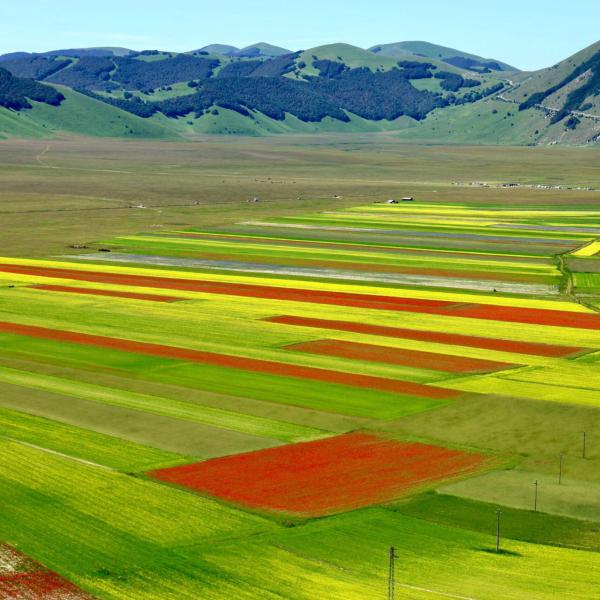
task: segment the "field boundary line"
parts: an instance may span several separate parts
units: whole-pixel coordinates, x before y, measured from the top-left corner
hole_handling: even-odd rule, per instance
[[[503,375],[500,373],[495,373],[491,376],[520,383],[538,385],[553,388],[564,388],[578,390],[582,390],[590,392],[596,392],[600,391],[600,388],[583,387],[575,385],[550,383],[543,381],[535,381],[535,380],[519,378],[517,372],[516,376],[512,374]],[[535,367],[531,370],[527,367],[523,370],[526,372],[533,372],[537,370],[543,370],[543,366],[539,368]]]
[[[438,591],[432,589],[415,586],[408,584],[397,583],[396,585],[400,587],[433,594],[444,597],[449,598],[456,600],[480,600],[474,597],[458,595],[446,592]]]
[[[0,435],[0,439],[6,440],[38,450],[76,462],[115,473],[120,473],[122,472],[111,467],[80,458],[64,453],[31,443],[27,442],[8,436]]]

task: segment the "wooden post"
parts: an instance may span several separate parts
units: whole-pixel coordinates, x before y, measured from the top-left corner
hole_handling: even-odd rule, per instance
[[[501,509],[497,509],[496,512],[497,518],[496,539],[496,552],[500,552],[500,517],[502,513]]]
[[[558,482],[559,486],[562,482],[563,466],[563,461],[564,453],[561,452],[560,454],[559,463],[559,473]]]

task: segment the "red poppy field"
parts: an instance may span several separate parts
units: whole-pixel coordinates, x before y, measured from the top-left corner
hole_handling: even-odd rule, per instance
[[[298,316],[283,315],[264,319],[269,322],[296,326],[345,331],[385,337],[409,339],[444,344],[488,349],[523,354],[551,357],[566,357],[586,350],[585,348],[532,342],[524,342],[482,337],[470,335],[408,329],[355,322],[304,317]]]
[[[457,373],[484,373],[502,370],[514,367],[518,365],[487,360],[428,352],[401,349],[384,346],[327,339],[323,339],[289,346],[285,349],[294,351],[366,361],[413,367]]]
[[[92,600],[92,596],[84,592],[58,574],[47,569],[42,565],[26,556],[8,544],[0,545],[0,600]]]
[[[50,291],[86,295],[112,297],[160,302],[164,302],[168,303],[182,300],[181,298],[170,296],[149,294],[90,288],[84,288],[71,286],[51,285],[37,285],[35,289],[46,291]]]
[[[148,474],[154,478],[257,510],[277,511],[305,517],[317,517],[390,501],[431,483],[474,472],[489,463],[488,456],[417,443],[405,443],[361,433],[350,433],[326,439],[284,446],[153,471]]]

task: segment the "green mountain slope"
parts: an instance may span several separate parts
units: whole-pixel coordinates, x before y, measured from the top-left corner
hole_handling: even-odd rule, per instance
[[[245,116],[234,110],[218,107],[207,112],[198,117],[190,116],[173,119],[160,114],[154,115],[149,121],[159,124],[172,134],[186,138],[192,138],[199,135],[229,135],[260,136],[282,134],[339,133],[352,133],[390,131],[404,130],[411,127],[413,120],[408,117],[400,117],[394,120],[381,120],[375,121],[362,118],[355,115],[349,115],[347,123],[327,116],[318,122],[306,122],[292,115],[288,114],[281,120],[271,118],[258,111],[250,111],[251,117]]]
[[[500,84],[494,77],[477,75],[430,60],[395,61],[346,44],[336,44],[268,59],[231,59],[207,55],[140,53],[132,57],[112,59],[86,57],[48,76],[45,80],[79,89],[90,97],[144,118],[149,118],[159,113],[170,118],[184,118],[194,121],[208,113],[219,117],[219,108],[235,111],[247,119],[255,119],[257,111],[275,121],[285,121],[288,114],[306,123],[323,124],[324,119],[333,118],[352,131],[357,121],[354,116],[370,121],[393,121],[405,115],[421,121],[435,107],[476,101]],[[13,61],[15,69],[32,66]]]
[[[462,51],[422,41],[407,41],[395,43],[378,45],[368,49],[370,51],[379,55],[385,56],[397,59],[405,59],[411,56],[416,56],[445,61],[452,60],[458,58],[463,59],[467,59],[475,62],[472,66],[483,65],[492,70],[505,71],[519,71],[516,68],[495,59],[489,59]],[[467,63],[457,61],[449,63],[466,68]]]
[[[37,86],[65,95],[59,107],[40,103],[26,93],[21,94],[22,101],[0,111],[0,136],[45,137],[64,133],[115,137],[184,138],[202,135],[272,135],[282,133],[306,133],[394,131],[403,139],[430,143],[511,144],[596,143],[600,138],[600,42],[552,67],[534,73],[508,72],[477,56],[423,42],[409,42],[366,50],[344,43],[329,44],[294,53],[266,44],[257,44],[225,57],[232,47],[215,45],[189,53],[142,51],[123,56],[103,55],[64,56],[60,55],[12,57],[0,64],[32,90]]]
[[[239,48],[230,45],[220,44],[210,44],[192,52],[190,53],[205,52],[224,55],[235,55],[239,50]]]
[[[530,73],[523,73],[518,75],[514,78],[519,84],[519,94],[508,93],[518,99],[525,98],[526,94],[530,94],[547,89],[559,83],[571,73],[580,65],[591,58],[600,51],[600,40],[560,62],[552,66]]]
[[[311,65],[315,59],[336,61],[341,62],[351,68],[366,67],[373,71],[382,70],[389,70],[393,68],[397,65],[397,60],[384,56],[377,56],[367,51],[349,44],[339,43],[320,46],[309,49],[301,53],[298,62],[302,63],[306,63],[307,66],[302,70],[304,74],[317,75],[318,71]]]
[[[19,112],[2,107],[0,107],[0,139],[15,138],[45,138],[53,136],[53,132],[47,130],[34,120],[30,118],[24,110]]]
[[[38,53],[18,52],[0,55],[0,62],[22,58],[43,57],[54,57],[58,56],[75,57],[89,56],[100,57],[111,57],[126,56],[134,52],[129,49],[121,47],[89,47],[91,48],[68,49],[54,50],[46,52]]]
[[[430,114],[426,120],[414,124],[397,134],[403,139],[427,143],[485,145],[530,145],[540,143],[545,143],[544,134],[547,119],[537,111],[529,111],[519,112],[516,107],[493,98],[489,98],[480,102],[437,110]]]
[[[571,143],[586,143],[597,141],[600,135],[600,42],[597,42],[563,61],[551,67],[527,74],[520,74],[514,78],[512,87],[502,94],[502,99],[519,107],[521,111],[537,110],[547,117],[546,135],[544,139],[549,142],[556,141],[567,141]]]
[[[465,77],[473,76],[473,74],[438,60],[414,55],[405,55],[398,58],[375,53],[349,44],[341,43],[335,43],[311,48],[300,53],[295,63],[301,66],[296,76],[319,76],[319,70],[312,65],[317,60],[327,60],[342,63],[350,68],[367,68],[374,72],[384,72],[397,68],[399,61],[406,61],[432,64],[436,69],[465,75]],[[487,82],[489,78],[481,77],[481,82]],[[434,86],[434,90],[439,90],[439,86]],[[492,73],[491,79],[496,80]]]
[[[159,123],[144,119],[85,96],[67,88],[58,88],[66,99],[57,107],[32,101],[32,109],[17,112],[0,108],[0,137],[48,137],[62,132],[92,136],[107,137],[150,138],[166,138],[173,137],[177,134]]]
[[[234,46],[223,44],[211,44],[197,50],[191,52],[191,54],[202,52],[207,52],[210,54],[219,54],[224,56],[246,58],[273,58],[291,53],[293,51],[263,42],[260,42],[240,49]]]
[[[260,42],[243,48],[238,51],[237,55],[244,57],[252,57],[256,56],[267,57],[276,57],[291,53],[291,51],[281,47],[275,46],[264,42]]]

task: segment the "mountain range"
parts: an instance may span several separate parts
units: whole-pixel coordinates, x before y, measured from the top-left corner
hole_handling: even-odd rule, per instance
[[[42,53],[17,52],[0,56],[0,137],[48,137],[69,133],[115,137],[178,138],[209,134],[265,135],[279,133],[349,132],[388,131],[407,140],[446,143],[543,144],[563,143],[592,144],[600,140],[600,41],[556,65],[534,72],[524,72],[499,60],[421,41],[377,45],[367,49],[340,43],[295,52],[262,42],[243,48],[218,43],[184,53],[154,50],[137,51],[113,47],[56,50]]]

